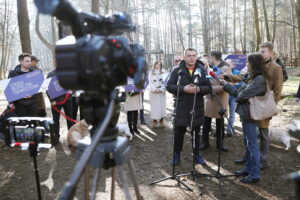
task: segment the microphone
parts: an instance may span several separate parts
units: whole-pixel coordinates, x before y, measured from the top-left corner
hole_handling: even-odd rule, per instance
[[[194,80],[194,84],[198,84],[200,80],[201,76],[201,69],[199,68],[197,68],[194,74],[195,79]]]
[[[178,78],[177,85],[179,85],[181,80],[181,78],[183,71],[180,69],[178,72]]]
[[[214,71],[210,71],[209,74],[210,76],[219,82],[220,80],[217,76],[215,72]]]

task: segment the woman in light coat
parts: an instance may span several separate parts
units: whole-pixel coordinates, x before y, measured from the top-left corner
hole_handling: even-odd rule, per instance
[[[157,60],[154,64],[154,66],[149,75],[150,98],[150,103],[152,124],[153,128],[157,127],[159,121],[161,127],[163,126],[164,120],[163,118],[166,117],[166,90],[162,74],[163,74],[162,66],[162,62]]]

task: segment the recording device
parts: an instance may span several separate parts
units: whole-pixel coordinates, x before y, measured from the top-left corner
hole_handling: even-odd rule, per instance
[[[143,89],[146,76],[146,64],[144,56],[144,50],[139,44],[130,44],[126,38],[118,36],[108,36],[121,34],[128,32],[134,31],[135,27],[132,23],[130,16],[123,13],[117,14],[109,17],[78,11],[69,0],[34,0],[37,6],[39,11],[44,14],[50,14],[56,17],[64,23],[71,26],[74,35],[77,40],[66,38],[57,42],[56,49],[57,71],[57,76],[60,83],[65,89],[80,90],[86,90],[90,91],[95,90],[107,91],[113,89],[117,86],[126,84],[127,80],[127,76],[134,78],[134,84],[139,89]]]
[[[214,71],[210,71],[209,74],[210,76],[218,81],[220,81],[220,79],[219,79]]]
[[[54,146],[56,142],[54,132],[53,121],[51,118],[35,117],[12,117],[7,119],[4,123],[4,134],[5,144],[9,146],[21,146],[20,142],[21,143],[47,143],[46,138],[50,139],[49,143],[53,146]],[[15,144],[18,143],[18,145]]]
[[[194,74],[195,79],[194,80],[194,84],[198,84],[200,80],[201,76],[201,69],[197,68]]]

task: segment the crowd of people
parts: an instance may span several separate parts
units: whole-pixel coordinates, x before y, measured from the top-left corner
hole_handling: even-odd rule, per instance
[[[193,150],[193,158],[197,164],[205,165],[206,161],[200,154],[200,150],[205,150],[210,148],[209,136],[212,131],[212,120],[215,119],[216,129],[215,133],[216,141],[216,148],[227,153],[229,149],[222,143],[226,134],[230,138],[234,133],[235,112],[239,115],[242,123],[244,137],[243,142],[245,147],[245,151],[241,159],[236,160],[237,165],[245,163],[243,168],[235,172],[236,175],[244,176],[240,181],[244,183],[254,183],[260,180],[260,170],[266,168],[269,151],[269,123],[271,119],[255,120],[251,118],[248,100],[256,96],[264,96],[268,89],[274,91],[274,100],[277,104],[281,97],[283,83],[288,77],[280,61],[275,55],[273,44],[269,42],[260,44],[260,51],[247,55],[247,66],[243,73],[235,69],[232,60],[223,60],[221,51],[214,51],[197,58],[197,51],[191,47],[184,51],[183,56],[175,56],[174,65],[167,80],[163,77],[164,71],[162,61],[156,61],[148,74],[149,86],[148,85],[151,122],[150,126],[154,129],[163,127],[166,116],[166,91],[174,95],[174,109],[176,109],[173,122],[174,146],[174,155],[171,161],[171,165],[179,165],[185,134],[189,128],[194,137]],[[145,124],[144,111],[144,91],[129,91],[127,96],[124,108],[127,115],[128,128],[132,134],[140,134],[138,127],[138,119],[140,115],[141,124]],[[51,105],[58,109],[51,108],[56,136],[60,136],[60,113],[56,111],[63,109],[66,115],[74,120],[67,120],[68,130],[73,124],[77,117],[78,104],[70,92],[51,100]],[[15,110],[17,116],[35,116],[46,117],[46,111],[44,96],[40,93],[13,102],[9,102],[9,106]],[[38,66],[39,58],[25,53],[19,56],[19,64],[9,73],[8,79],[37,70],[41,70]],[[47,79],[57,75],[55,70],[48,74]],[[225,132],[225,116],[229,117]],[[209,76],[211,72],[215,73],[217,77]],[[258,143],[258,132],[260,141],[260,147]],[[203,135],[200,140],[200,131]],[[300,99],[300,88],[298,94]],[[61,105],[56,102],[63,102]]]

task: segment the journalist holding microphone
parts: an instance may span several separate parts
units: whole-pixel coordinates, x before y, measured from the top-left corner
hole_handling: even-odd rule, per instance
[[[194,114],[193,127],[189,127],[192,129],[191,134],[195,133],[195,143],[193,151],[194,157],[196,163],[204,165],[205,162],[199,153],[199,136],[200,128],[203,123],[204,119],[204,101],[203,96],[211,92],[210,82],[206,78],[207,73],[202,62],[197,60],[197,54],[196,50],[192,48],[187,48],[184,53],[184,59],[180,62],[179,66],[175,67],[172,71],[166,87],[167,91],[173,94],[174,98],[175,105],[174,128],[174,156],[171,162],[172,165],[178,165],[180,162],[180,154],[182,150],[183,145],[184,135],[188,126],[191,126],[191,118],[192,120],[191,112],[193,109],[194,101],[194,97],[196,93],[195,109]]]
[[[250,113],[250,108],[249,99],[258,96],[264,96],[267,90],[267,82],[269,79],[264,59],[262,55],[258,53],[254,53],[249,55],[247,59],[248,61],[247,66],[250,77],[250,81],[239,89],[238,89],[225,81],[220,81],[220,85],[224,85],[223,89],[236,98],[237,106],[236,111],[240,116],[242,122],[242,126],[245,139],[247,159],[246,163],[244,167],[241,171],[236,171],[235,174],[237,175],[246,176],[239,181],[246,183],[254,183],[259,181],[260,177],[260,153],[258,145],[256,129],[259,122],[252,119]]]

